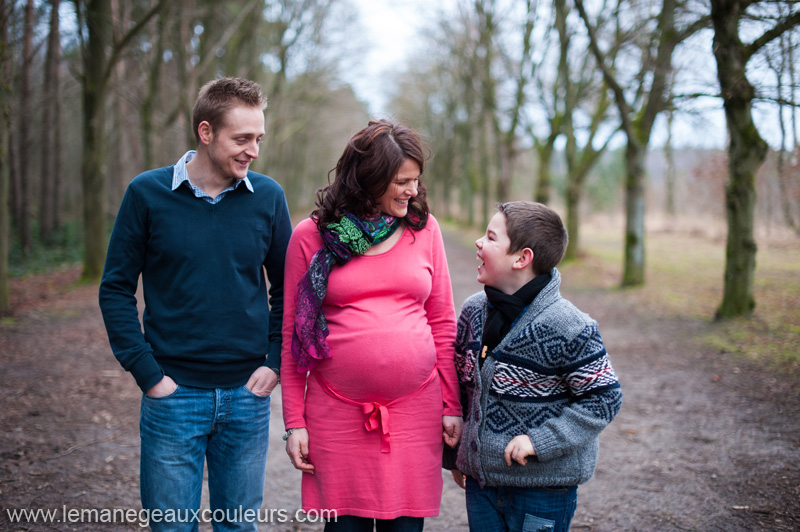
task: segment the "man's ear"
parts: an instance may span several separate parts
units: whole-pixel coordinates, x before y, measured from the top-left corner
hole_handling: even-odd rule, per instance
[[[211,125],[208,121],[202,121],[198,126],[198,135],[201,143],[208,145],[213,139],[213,129]]]
[[[513,265],[513,269],[518,269],[522,270],[528,267],[532,264],[534,257],[533,251],[529,248],[524,248],[516,253],[517,257]]]

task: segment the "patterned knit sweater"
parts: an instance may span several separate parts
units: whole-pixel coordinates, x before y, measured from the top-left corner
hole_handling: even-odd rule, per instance
[[[487,311],[486,295],[482,292],[469,297],[464,303],[459,320],[456,344],[456,366],[462,391],[467,391],[464,430],[457,458],[457,466],[464,473],[476,479],[481,485],[524,487],[570,486],[585,482],[593,475],[599,448],[598,435],[613,419],[621,407],[622,394],[605,349],[596,322],[560,295],[560,274],[554,267],[551,280],[524,312],[506,336],[479,366],[477,358],[482,348],[481,339]],[[504,449],[514,436],[529,435],[537,454],[524,466],[514,462],[510,468],[504,461]]]

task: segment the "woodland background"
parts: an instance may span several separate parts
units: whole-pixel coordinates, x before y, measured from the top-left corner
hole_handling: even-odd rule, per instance
[[[410,47],[408,63],[374,84],[389,88],[385,113],[420,130],[434,153],[424,177],[436,216],[469,227],[484,227],[498,200],[533,199],[553,205],[565,216],[571,238],[567,261],[582,256],[581,225],[593,216],[607,214],[623,218],[621,287],[645,285],[647,223],[683,230],[713,231],[726,241],[724,283],[713,313],[718,319],[751,314],[757,302],[752,290],[760,237],[777,235],[795,246],[800,229],[800,60],[800,4],[788,0],[458,0],[447,6],[419,9],[426,29]],[[269,98],[266,139],[253,169],[275,177],[285,189],[293,215],[303,216],[313,208],[314,191],[323,185],[347,139],[374,114],[346,80],[368,49],[356,5],[346,0],[75,0],[71,2],[2,0],[0,4],[0,263],[0,312],[10,312],[7,280],[63,263],[81,261],[83,282],[95,282],[101,274],[110,227],[127,183],[143,169],[171,164],[194,145],[190,113],[198,89],[206,80],[225,75],[244,76],[261,82]],[[727,147],[707,148],[706,138],[727,137]],[[722,108],[726,121],[710,118]]]

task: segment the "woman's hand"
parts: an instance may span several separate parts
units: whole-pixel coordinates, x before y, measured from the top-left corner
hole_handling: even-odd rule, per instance
[[[445,415],[442,422],[443,426],[443,439],[446,444],[452,448],[456,446],[461,437],[463,421],[460,416],[449,416]]]
[[[308,460],[309,436],[306,428],[295,428],[289,436],[286,443],[286,451],[290,458],[293,466],[300,471],[310,473],[314,473],[314,466]]]

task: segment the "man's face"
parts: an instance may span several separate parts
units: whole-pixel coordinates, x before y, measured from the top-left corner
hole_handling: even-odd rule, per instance
[[[242,179],[246,177],[249,166],[258,156],[260,143],[265,133],[265,123],[263,111],[259,108],[239,105],[232,108],[225,114],[223,125],[217,131],[212,131],[208,149],[210,159],[219,176],[226,179]]]

